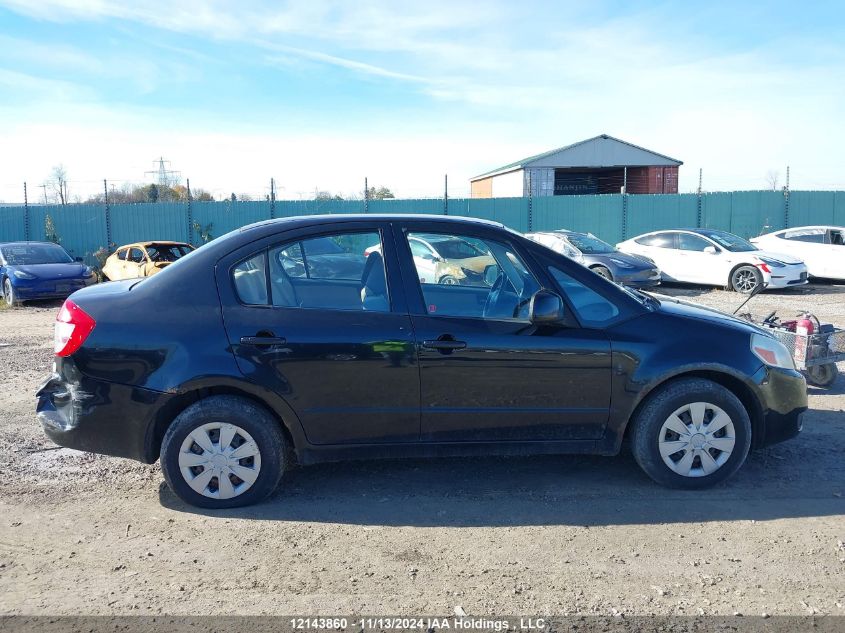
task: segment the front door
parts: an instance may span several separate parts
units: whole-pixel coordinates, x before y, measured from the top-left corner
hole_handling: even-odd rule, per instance
[[[403,277],[414,281],[406,287],[416,336],[421,379],[421,440],[431,442],[561,440],[596,439],[602,437],[610,406],[611,363],[609,342],[603,331],[574,328],[537,329],[527,319],[531,297],[541,286],[514,245],[478,234],[449,234],[447,238],[470,239],[484,249],[497,273],[485,279],[467,275],[459,284],[419,283],[426,276],[403,268]],[[404,240],[403,266],[413,267],[408,240],[415,238],[414,224],[403,230],[397,228],[396,240]]]
[[[314,230],[289,232],[242,249],[217,266],[217,277],[227,334],[240,371],[248,380],[274,391],[294,410],[310,443],[320,445],[419,441],[419,377],[412,330],[396,268],[391,238],[383,225],[368,223],[360,227],[314,234]]]

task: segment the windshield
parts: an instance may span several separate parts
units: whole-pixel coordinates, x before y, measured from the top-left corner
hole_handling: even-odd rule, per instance
[[[616,252],[615,248],[609,244],[591,235],[575,233],[562,233],[561,235],[580,251],[585,254],[606,254]]]
[[[29,265],[44,264],[71,263],[74,261],[66,251],[60,246],[52,244],[16,244],[3,246],[0,250],[3,258],[8,265]]]
[[[173,262],[192,251],[188,246],[178,245],[151,245],[147,247],[147,252],[152,262]]]
[[[432,242],[432,245],[441,257],[448,259],[463,259],[481,256],[486,254],[468,242],[461,239],[450,239],[440,241]]]
[[[700,231],[700,234],[712,240],[729,251],[734,252],[747,252],[759,250],[758,248],[749,242],[737,236],[727,232],[721,231]]]

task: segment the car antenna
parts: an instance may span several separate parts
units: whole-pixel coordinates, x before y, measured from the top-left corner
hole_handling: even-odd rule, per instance
[[[761,283],[756,286],[745,300],[736,308],[732,314],[735,315],[754,297],[767,287],[768,284],[764,283]]]

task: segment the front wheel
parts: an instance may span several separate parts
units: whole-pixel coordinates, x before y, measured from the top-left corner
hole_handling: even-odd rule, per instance
[[[286,465],[286,440],[278,423],[267,411],[250,400],[234,396],[212,396],[194,403],[178,415],[166,432],[162,444],[160,457],[164,477],[171,490],[185,502],[195,506],[214,509],[238,507],[258,502],[268,496],[277,487]]]
[[[19,304],[19,302],[15,295],[14,290],[9,279],[8,278],[4,280],[3,286],[4,298],[6,303],[9,307],[13,307]]]
[[[677,380],[662,387],[649,396],[632,421],[631,447],[636,461],[653,480],[668,487],[687,489],[699,489],[711,486],[726,479],[738,470],[745,460],[751,445],[751,425],[748,413],[740,401],[732,392],[718,384],[704,379],[691,378]]]
[[[758,269],[751,265],[745,265],[739,267],[732,272],[730,279],[730,286],[734,291],[746,294],[751,294],[763,281],[762,275]]]

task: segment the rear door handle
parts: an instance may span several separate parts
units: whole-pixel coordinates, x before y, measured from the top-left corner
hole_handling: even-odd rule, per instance
[[[463,341],[451,340],[443,340],[440,339],[436,340],[423,340],[423,347],[443,351],[452,351],[466,348],[467,344]]]
[[[240,338],[240,344],[245,345],[254,346],[258,347],[265,346],[282,345],[286,343],[286,339],[282,337],[266,336],[244,336]]]

